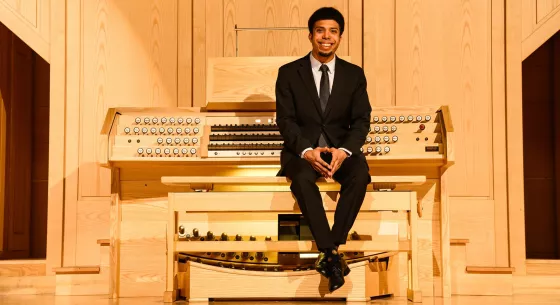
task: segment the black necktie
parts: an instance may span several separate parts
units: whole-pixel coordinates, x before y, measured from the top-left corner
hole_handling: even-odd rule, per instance
[[[329,78],[328,73],[328,66],[327,66],[323,64],[320,68],[322,72],[322,74],[320,84],[320,97],[321,107],[323,112],[325,111],[330,94]],[[324,133],[321,133],[318,143],[320,147],[324,147],[328,146],[327,142],[323,134]]]

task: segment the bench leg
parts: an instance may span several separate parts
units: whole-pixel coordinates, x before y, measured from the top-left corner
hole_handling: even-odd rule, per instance
[[[407,297],[409,301],[416,302],[422,302],[422,295],[419,286],[418,261],[418,241],[417,236],[418,222],[417,199],[416,192],[411,192],[410,213],[409,218],[410,216],[410,262],[409,283],[409,287],[407,290]]]
[[[168,201],[168,212],[167,235],[167,262],[166,270],[167,274],[166,279],[166,290],[164,293],[164,302],[174,302],[177,298],[177,291],[175,288],[175,280],[176,276],[175,261],[175,230],[176,226],[175,219],[175,214],[172,197],[170,197]]]
[[[176,296],[177,291],[165,291],[163,297],[163,302],[166,303],[171,303],[175,302],[177,294]]]

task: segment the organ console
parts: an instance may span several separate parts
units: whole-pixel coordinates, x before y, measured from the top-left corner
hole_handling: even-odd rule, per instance
[[[113,169],[114,206],[119,206],[120,201],[134,202],[138,199],[135,208],[142,210],[142,200],[160,198],[174,192],[195,192],[257,190],[255,185],[224,186],[216,182],[221,177],[275,176],[279,166],[283,140],[276,124],[274,108],[274,85],[278,66],[296,58],[286,57],[209,59],[206,107],[168,108],[117,107],[108,109],[103,126],[100,156],[101,165]],[[449,239],[446,202],[445,171],[454,163],[453,142],[453,127],[448,106],[408,106],[374,107],[371,115],[370,130],[362,147],[373,176],[421,175],[426,177],[426,183],[406,189],[418,194],[419,239],[418,259],[423,268],[419,275],[422,295],[449,294]],[[201,218],[191,213],[178,213],[175,242],[232,241],[242,243],[248,241],[270,241],[311,240],[311,234],[298,213],[264,213],[259,216],[238,212],[230,214],[223,207]],[[262,272],[293,272],[310,270],[315,260],[313,253],[270,251],[224,251],[210,247],[212,251],[181,251],[175,256],[169,247],[170,234],[167,239],[167,265],[177,263],[184,266],[190,262],[221,268]],[[375,290],[380,294],[387,293],[406,295],[407,255],[400,256],[394,251],[347,251],[341,253],[349,263],[383,262],[385,267],[369,268],[393,274],[386,279],[392,288]],[[410,218],[389,207],[358,220],[348,237],[350,241],[370,240],[393,234],[401,239],[413,233],[402,225]],[[122,267],[128,259],[138,261],[140,253],[130,254],[135,244],[143,244],[140,238],[123,243],[113,252]],[[160,182],[167,176],[209,177],[209,181],[184,187]],[[374,193],[388,191],[395,193],[404,189],[397,183],[377,183],[368,190]],[[143,226],[132,212],[130,217],[112,219],[114,227]],[[242,192],[230,197],[220,197],[234,205],[253,200]],[[292,197],[275,194],[264,198],[262,204],[274,206],[274,200],[293,201]],[[117,287],[125,292],[130,276],[118,273],[114,276],[123,280]],[[329,198],[328,185],[323,185],[325,200]],[[146,273],[141,264],[130,268]],[[172,230],[173,224],[169,224],[158,232]],[[281,184],[273,188],[286,191],[287,185]],[[155,233],[147,231],[143,235],[151,238]],[[201,205],[209,205],[210,201],[201,200]],[[235,82],[222,81],[228,78],[235,78]],[[159,274],[165,275],[167,270],[158,270]],[[145,260],[156,259],[146,254]],[[190,294],[183,290],[180,295]]]
[[[145,109],[129,108],[114,108],[109,110],[104,130],[108,133],[105,164],[135,161],[150,162],[211,162],[234,161],[244,163],[258,161],[278,162],[283,145],[283,141],[276,124],[275,113],[253,113],[209,112],[196,108],[171,109],[149,108]],[[445,128],[445,120],[449,120],[449,111],[446,106],[440,107],[397,107],[377,108],[373,110],[369,133],[362,147],[363,152],[369,161],[382,164],[403,162],[428,163],[435,165],[448,165],[453,161],[448,159]]]

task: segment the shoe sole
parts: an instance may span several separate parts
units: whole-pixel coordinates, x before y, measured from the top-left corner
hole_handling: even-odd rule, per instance
[[[322,269],[316,269],[318,268],[314,269],[319,273],[328,278],[328,276],[324,270]],[[347,265],[344,272],[344,276],[345,276],[349,275],[350,271],[351,271],[349,267]]]

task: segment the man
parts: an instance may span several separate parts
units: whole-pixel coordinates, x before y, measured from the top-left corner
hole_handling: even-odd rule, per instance
[[[365,141],[370,125],[371,108],[366,90],[366,79],[362,68],[334,56],[344,31],[344,19],[341,13],[335,9],[330,7],[320,9],[313,13],[308,22],[310,40],[313,50],[302,58],[280,67],[276,85],[276,101],[277,123],[284,140],[279,176],[287,176],[291,181],[291,189],[304,216],[308,221],[317,246],[321,252],[315,266],[317,271],[329,278],[329,288],[331,292],[341,287],[344,283],[344,277],[350,271],[345,262],[338,253],[338,245],[344,244],[364,199],[367,185],[371,182],[367,163],[361,149]],[[318,187],[315,182],[320,176],[334,179],[341,184],[340,197],[337,204],[332,231],[329,226]]]

